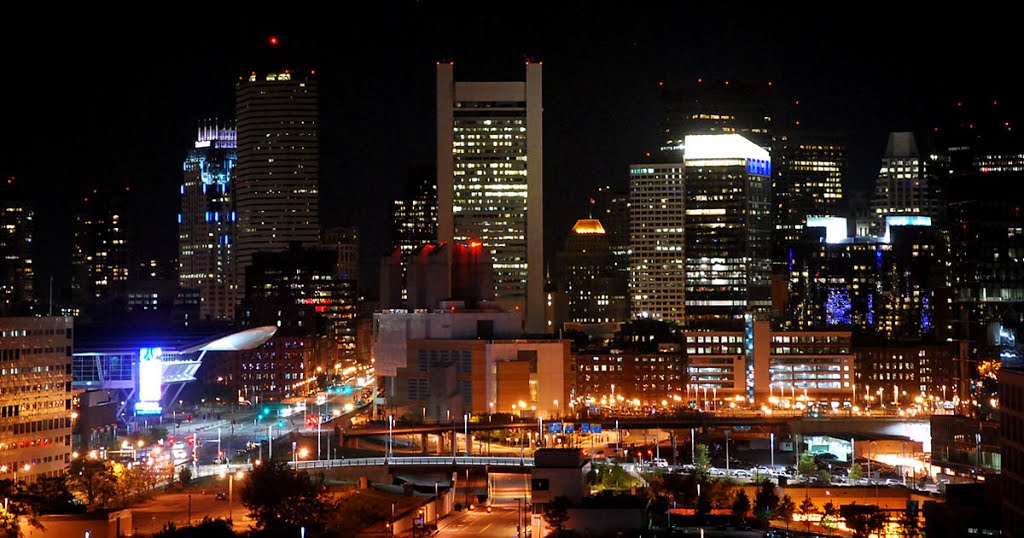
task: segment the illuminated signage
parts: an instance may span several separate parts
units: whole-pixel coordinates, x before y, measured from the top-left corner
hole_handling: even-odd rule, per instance
[[[162,411],[160,407],[162,375],[162,348],[140,348],[139,355],[138,386],[139,402],[135,404],[136,414],[158,414]]]

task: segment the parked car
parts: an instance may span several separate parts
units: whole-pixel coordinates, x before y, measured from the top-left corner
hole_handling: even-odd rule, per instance
[[[227,500],[227,495],[223,492],[220,492],[216,493],[215,498],[217,500]]]
[[[732,475],[738,477],[748,478],[752,477],[752,473],[750,471],[743,469],[738,469],[730,472]]]

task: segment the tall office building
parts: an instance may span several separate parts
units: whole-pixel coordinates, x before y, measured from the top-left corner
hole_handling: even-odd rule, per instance
[[[629,251],[631,247],[629,200],[629,190],[615,189],[607,185],[598,188],[592,200],[592,218],[599,219],[606,232],[609,245],[613,258],[613,263],[616,269],[628,279],[629,261]]]
[[[948,159],[938,154],[922,155],[918,148],[916,139],[911,132],[895,132],[890,134],[880,170],[875,186],[875,191],[872,205],[876,235],[880,235],[887,216],[923,216],[936,217],[941,214],[939,181],[948,169]]]
[[[545,329],[543,241],[543,176],[542,68],[538,63],[526,63],[525,82],[455,82],[453,63],[442,63],[437,66],[437,152],[438,240],[447,243],[480,241],[492,254],[496,288],[496,299],[507,307],[525,310],[527,332],[542,333]]]
[[[4,373],[0,378],[0,429],[3,433],[3,448],[0,452],[0,463],[8,470],[18,469],[18,481],[30,481],[35,477],[64,475],[71,456],[72,361],[73,319],[68,317],[0,317],[0,352],[4,365]]]
[[[339,277],[348,280],[359,281],[360,257],[359,228],[355,226],[340,226],[326,229],[323,232],[322,248],[337,253],[337,267]]]
[[[394,306],[398,306],[407,300],[407,273],[411,257],[425,245],[434,243],[438,238],[437,219],[437,185],[436,170],[422,169],[417,168],[410,176],[403,197],[394,201],[392,209],[392,244],[396,257],[394,270],[398,272],[400,279],[392,282],[398,289],[389,300],[395,302]]]
[[[242,289],[245,272],[256,252],[285,251],[295,240],[308,248],[319,244],[319,211],[318,206],[319,154],[318,84],[312,73],[279,70],[263,73],[254,72],[237,83],[236,92],[237,162],[234,179],[237,216],[236,269]]]
[[[11,177],[0,183],[0,315],[30,314],[36,305],[33,291],[33,249],[34,209],[18,189],[19,185],[15,177]]]
[[[430,171],[417,169],[410,177],[403,198],[394,200],[392,212],[392,245],[401,250],[402,256],[408,256],[424,245],[436,241],[438,236],[437,221],[437,177]]]
[[[275,325],[280,328],[278,334],[283,337],[314,335],[327,337],[330,345],[331,360],[354,357],[356,350],[356,324],[358,301],[356,281],[339,272],[336,252],[315,248],[302,248],[299,242],[294,242],[287,252],[257,252],[247,270],[245,299],[243,303],[243,323],[249,326]]]
[[[767,313],[770,309],[771,161],[768,152],[758,145],[737,134],[720,135],[690,135],[685,138],[685,265],[686,325],[697,327],[706,326],[734,327],[744,326],[744,315]]]
[[[686,318],[685,291],[686,266],[685,261],[686,194],[684,182],[685,166],[681,163],[669,164],[635,164],[630,166],[630,233],[632,248],[630,263],[629,294],[633,318],[648,318],[683,324]]]
[[[568,302],[568,321],[576,323],[603,323],[628,321],[629,307],[626,273],[616,271],[609,235],[599,219],[579,219],[569,233],[565,246],[558,254],[556,259],[558,290],[566,294]]]
[[[181,289],[198,293],[199,317],[203,320],[234,320],[237,290],[233,251],[236,239],[236,214],[233,203],[234,185],[233,177],[236,158],[236,139],[233,127],[215,122],[207,122],[200,125],[194,147],[185,159],[183,183],[180,188],[181,210],[178,217],[179,227],[178,284]]]
[[[833,137],[818,136],[803,134],[788,134],[776,137],[772,155],[774,174],[773,194],[774,198],[777,255],[785,256],[785,247],[799,240],[808,217],[825,217],[838,215],[843,206],[843,184],[846,172],[846,145]]]
[[[72,263],[72,300],[78,307],[109,302],[122,295],[130,273],[130,259],[125,222],[129,189],[125,186],[125,190],[93,188],[82,198],[80,208],[74,216]]]
[[[694,84],[661,85],[661,100],[663,108],[662,132],[659,138],[662,150],[671,151],[681,149],[687,135],[740,134],[764,148],[771,147],[772,114],[770,107],[773,92],[770,83],[759,87],[735,81],[698,79]]]

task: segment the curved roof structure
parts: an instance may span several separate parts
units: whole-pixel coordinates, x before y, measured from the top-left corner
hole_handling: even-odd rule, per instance
[[[577,234],[605,234],[606,232],[601,222],[597,219],[579,219],[572,229],[573,232]]]
[[[189,353],[197,351],[237,351],[253,349],[261,345],[271,338],[276,333],[277,327],[269,325],[248,329],[234,333],[185,349],[181,350],[181,353]]]

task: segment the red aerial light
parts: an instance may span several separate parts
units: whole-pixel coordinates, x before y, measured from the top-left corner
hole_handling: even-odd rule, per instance
[[[730,81],[729,80],[725,80],[725,85],[729,85],[730,83]]]
[[[276,46],[279,44],[279,40],[277,36],[270,36],[268,41],[271,46]]]
[[[697,83],[698,81],[698,85],[699,84],[703,82],[702,78],[698,78]]]
[[[663,81],[659,81],[658,84],[659,87],[664,86],[664,82]]]
[[[773,82],[771,81],[769,81],[768,84],[769,87],[772,87],[773,86]]]

